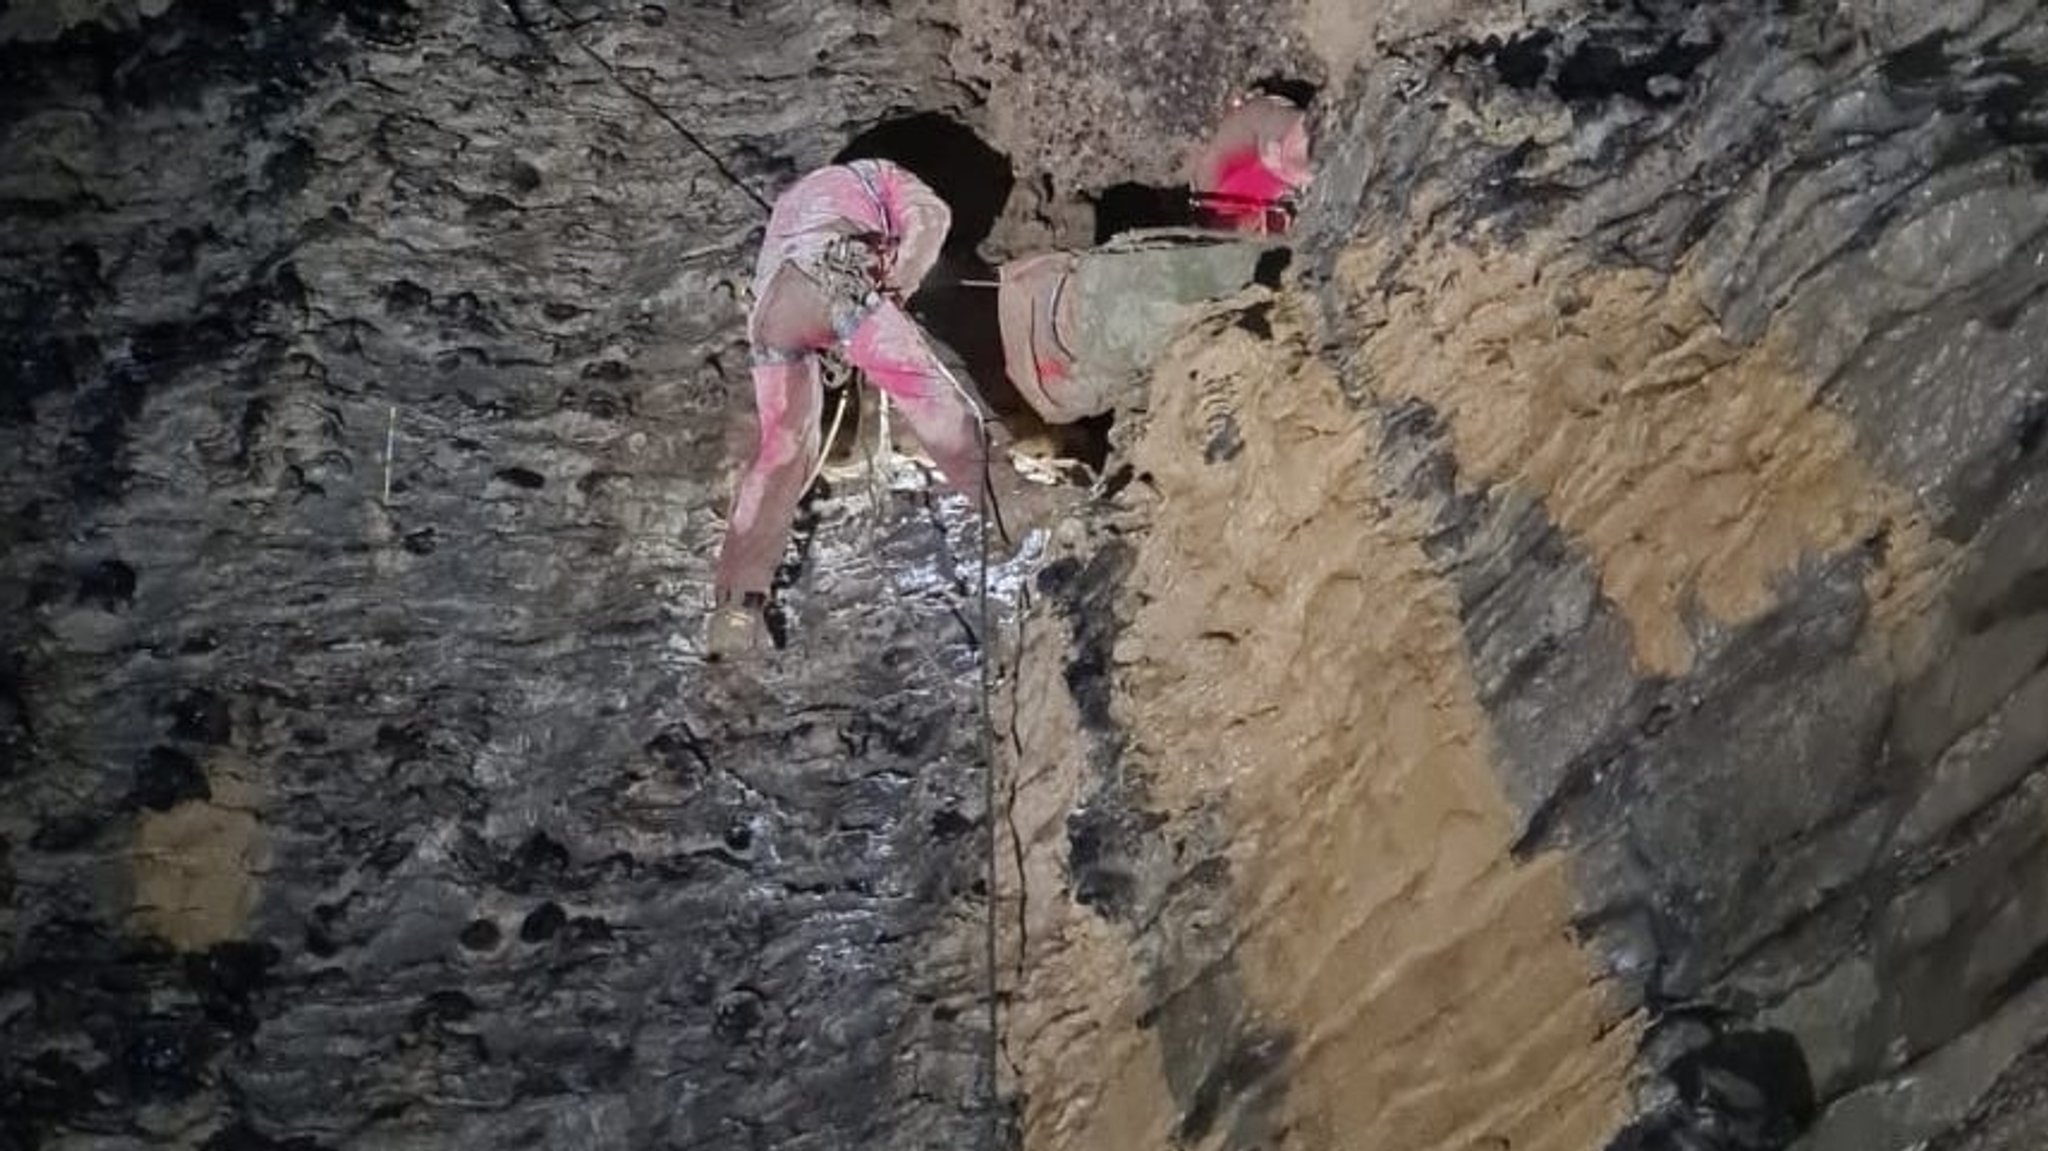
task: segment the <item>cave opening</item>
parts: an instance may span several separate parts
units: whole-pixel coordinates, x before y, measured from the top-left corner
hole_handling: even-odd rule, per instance
[[[1095,221],[1094,243],[1105,243],[1126,232],[1150,228],[1194,226],[1197,222],[1187,186],[1158,186],[1135,183],[1121,183],[1107,187],[1093,198]]]
[[[951,207],[953,219],[945,246],[949,253],[972,253],[984,242],[1007,205],[1016,181],[1010,160],[964,123],[937,112],[925,112],[881,122],[857,135],[831,159],[834,164],[860,159],[886,159],[905,167],[931,187]]]
[[[1320,92],[1319,86],[1304,79],[1274,74],[1261,77],[1248,86],[1251,92],[1280,97],[1305,110],[1311,108]]]

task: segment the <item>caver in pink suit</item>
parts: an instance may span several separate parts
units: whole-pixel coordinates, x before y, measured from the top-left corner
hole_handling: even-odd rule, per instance
[[[1311,178],[1305,113],[1299,106],[1281,97],[1260,93],[1242,97],[1234,104],[1210,141],[1193,156],[1189,180],[1207,223],[1236,231],[1260,233],[1286,231],[1290,214],[1285,202],[1307,186]]]
[[[760,435],[757,453],[738,487],[716,573],[717,603],[763,603],[786,544],[795,510],[819,451],[822,394],[819,353],[834,346],[898,407],[951,486],[974,495],[983,479],[982,436],[974,402],[942,364],[900,302],[914,293],[937,259],[951,222],[950,211],[928,186],[898,165],[882,160],[858,160],[810,172],[779,197],[774,207],[755,273],[756,296],[749,327]]]

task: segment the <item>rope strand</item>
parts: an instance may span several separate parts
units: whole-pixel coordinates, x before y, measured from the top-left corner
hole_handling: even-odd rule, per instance
[[[825,466],[827,458],[838,434],[848,403],[849,394],[853,386],[850,381],[841,385],[833,418],[818,452],[817,458],[803,486],[803,491],[808,492],[815,483]]]
[[[694,150],[711,163],[721,178],[745,195],[766,214],[772,214],[772,205],[735,172],[692,130],[651,96],[625,81],[611,63],[586,44],[566,27],[562,33],[564,37],[609,76],[620,89],[649,110],[670,127]],[[549,0],[550,6],[573,26],[576,18],[563,7],[559,0]]]
[[[992,487],[989,463],[993,443],[985,421],[977,410],[982,453],[982,481],[979,496],[979,591],[981,747],[984,765],[985,873],[987,920],[985,933],[986,1001],[988,1035],[984,1103],[987,1110],[987,1151],[999,1151],[1000,1123],[999,1069],[1000,1047],[998,995],[998,931],[996,798],[997,794],[992,699],[994,694],[992,614],[989,605],[989,527]]]

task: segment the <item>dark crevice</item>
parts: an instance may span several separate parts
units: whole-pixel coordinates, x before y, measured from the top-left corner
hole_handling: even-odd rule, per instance
[[[1096,226],[1095,243],[1104,243],[1126,232],[1148,228],[1191,227],[1198,221],[1187,189],[1181,186],[1162,187],[1131,183],[1120,183],[1106,188],[1094,197]]]
[[[1674,1089],[1675,1098],[1634,1121],[1608,1144],[1608,1151],[1781,1151],[1811,1124],[1816,1111],[1814,1087],[1805,1054],[1794,1036],[1784,1031],[1731,1028],[1724,1017],[1693,1015],[1675,1016],[1672,1021],[1700,1033],[1662,1073]]]
[[[1718,39],[1692,42],[1674,33],[1646,54],[1632,45],[1589,40],[1579,45],[1560,62],[1551,85],[1559,98],[1569,103],[1588,103],[1621,96],[1649,106],[1676,103],[1689,91],[1683,82],[1721,47]]]
[[[1319,86],[1303,78],[1272,74],[1268,74],[1253,81],[1249,87],[1250,92],[1278,97],[1305,109],[1313,105],[1320,91]]]
[[[1063,439],[1065,455],[1087,467],[1093,475],[1101,475],[1107,466],[1112,447],[1110,437],[1114,426],[1115,416],[1113,412],[1085,418],[1065,427],[1070,431]]]

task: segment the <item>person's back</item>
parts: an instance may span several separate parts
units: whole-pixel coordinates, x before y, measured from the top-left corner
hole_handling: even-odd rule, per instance
[[[930,188],[905,168],[886,160],[864,159],[824,167],[806,174],[776,199],[755,268],[757,286],[768,283],[782,264],[807,266],[821,259],[832,242],[847,237],[873,237],[890,254],[882,285],[904,299],[914,293],[937,259],[952,221],[949,208]]]

